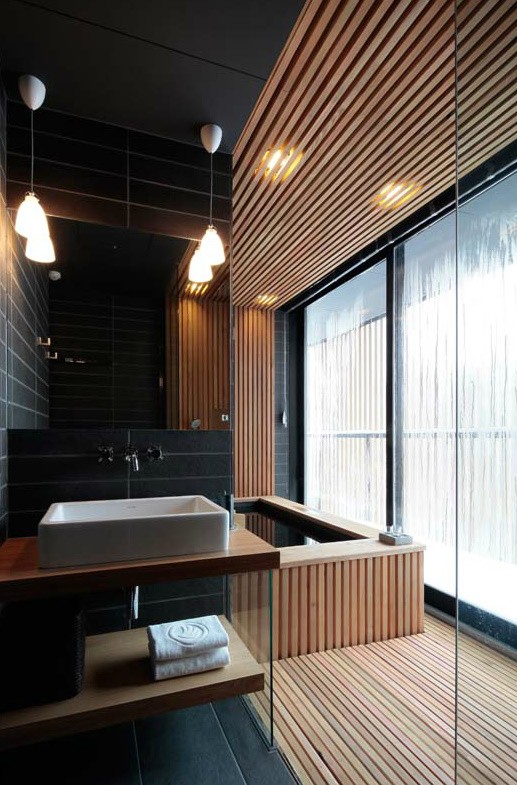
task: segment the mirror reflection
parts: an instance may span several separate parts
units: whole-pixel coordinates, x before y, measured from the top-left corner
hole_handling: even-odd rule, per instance
[[[53,218],[51,229],[56,251],[56,262],[49,266],[49,335],[42,337],[51,343],[46,347],[49,369],[50,428],[113,427],[195,429],[204,430],[229,428],[229,365],[230,317],[228,264],[214,270],[214,279],[204,284],[192,284],[188,278],[188,266],[196,244],[187,240],[128,229]]]

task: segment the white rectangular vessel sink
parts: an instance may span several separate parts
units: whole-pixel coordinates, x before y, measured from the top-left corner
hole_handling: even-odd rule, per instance
[[[49,568],[164,557],[227,550],[229,533],[229,512],[203,496],[182,496],[61,503],[52,504],[38,525],[39,567]]]

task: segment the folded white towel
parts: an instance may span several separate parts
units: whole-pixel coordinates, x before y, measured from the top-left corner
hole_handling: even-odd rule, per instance
[[[154,660],[151,656],[151,664],[154,681],[156,681],[198,673],[220,668],[230,664],[230,656],[228,647],[221,647],[198,655],[174,660]]]
[[[211,615],[184,620],[153,625],[147,627],[149,650],[153,659],[159,661],[177,660],[198,655],[216,649],[228,646],[229,641],[227,633],[216,615]]]

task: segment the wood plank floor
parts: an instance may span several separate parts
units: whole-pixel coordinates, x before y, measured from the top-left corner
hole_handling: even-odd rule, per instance
[[[454,785],[454,629],[426,614],[425,633],[404,638],[306,655],[274,663],[275,718],[277,740],[303,783],[320,785]],[[467,785],[515,785],[517,781],[517,663],[473,640],[461,635],[459,678],[461,695],[458,707],[461,727],[458,768],[458,783]]]

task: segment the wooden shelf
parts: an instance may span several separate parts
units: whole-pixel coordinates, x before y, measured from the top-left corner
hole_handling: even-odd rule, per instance
[[[0,713],[0,749],[24,745],[51,738],[94,729],[225,698],[261,690],[264,686],[264,672],[225,618],[220,618],[230,637],[231,664],[224,668],[203,673],[156,682],[151,680],[146,629],[142,629],[92,636],[87,639],[84,688],[80,694],[68,700],[7,712]]]
[[[41,569],[38,565],[38,548],[37,537],[19,538],[8,538],[0,548],[0,602],[86,592],[140,584],[167,582],[183,579],[275,569],[279,567],[280,555],[278,550],[250,532],[243,530],[230,530],[229,551],[224,551],[148,560],[141,560],[55,569]]]

